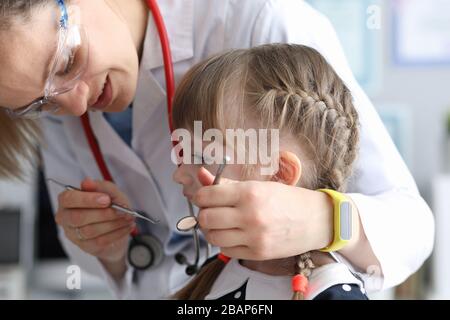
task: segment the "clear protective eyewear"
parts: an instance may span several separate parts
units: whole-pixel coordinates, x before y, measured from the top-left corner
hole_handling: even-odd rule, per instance
[[[81,24],[81,20],[78,7],[74,6],[70,6],[70,20],[64,0],[57,0],[61,13],[61,17],[59,25],[57,50],[52,62],[49,74],[44,87],[44,97],[37,99],[27,106],[16,109],[6,109],[8,114],[15,118],[27,118],[35,119],[40,117],[47,113],[56,113],[60,108],[54,97],[70,91],[74,88],[84,73],[88,64],[89,56],[89,45],[87,35]]]

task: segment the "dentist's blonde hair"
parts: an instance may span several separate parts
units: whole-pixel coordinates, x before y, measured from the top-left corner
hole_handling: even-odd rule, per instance
[[[198,64],[191,69],[180,83],[174,100],[173,121],[176,128],[186,128],[192,130],[194,121],[201,121],[205,130],[209,128],[246,128],[245,119],[256,121],[261,128],[274,128],[280,130],[280,140],[287,139],[296,142],[302,152],[309,157],[308,165],[304,166],[300,186],[313,190],[324,188],[345,191],[346,179],[350,176],[353,163],[357,155],[359,139],[359,128],[358,116],[353,104],[350,92],[343,82],[319,52],[306,46],[283,44],[271,44],[249,49],[234,50],[218,55]],[[173,297],[180,299],[203,299],[210,291],[213,284],[225,265],[223,261],[217,259],[203,267],[195,278]],[[314,266],[307,252],[295,257],[295,274],[309,277]],[[303,292],[295,292],[292,299],[304,299]]]
[[[41,133],[37,121],[26,119],[14,119],[8,116],[5,111],[0,108],[0,178],[12,178],[23,177],[23,169],[29,164],[35,165],[38,155],[38,144],[41,140]],[[0,0],[0,32],[8,31],[17,23],[24,24],[31,18],[33,11],[48,5],[52,5],[56,7],[56,2],[53,0],[14,0],[6,1]]]
[[[24,177],[24,169],[31,164],[33,166],[37,163],[38,157],[38,145],[41,138],[41,132],[36,121],[25,119],[12,119],[2,110],[0,110],[0,178],[20,178]]]

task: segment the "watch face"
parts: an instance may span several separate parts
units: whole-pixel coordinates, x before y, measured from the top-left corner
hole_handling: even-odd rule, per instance
[[[129,253],[130,262],[134,267],[139,268],[146,268],[151,265],[151,264],[153,260],[153,255],[149,248],[147,246],[140,244],[138,244],[132,247]]]
[[[346,201],[340,203],[340,238],[343,240],[350,240],[352,236],[352,208],[350,202]]]

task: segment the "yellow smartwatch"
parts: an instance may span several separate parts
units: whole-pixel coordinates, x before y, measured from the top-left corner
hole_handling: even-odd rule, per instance
[[[333,200],[334,207],[333,220],[334,218],[333,227],[333,241],[326,247],[319,251],[326,252],[337,251],[344,247],[352,238],[352,204],[345,195],[336,191],[328,189],[320,189],[316,191],[326,192]]]

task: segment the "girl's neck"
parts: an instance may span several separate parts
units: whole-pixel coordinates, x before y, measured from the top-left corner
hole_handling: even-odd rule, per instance
[[[289,276],[295,274],[295,257],[290,257],[286,258],[263,261],[243,260],[240,260],[240,264],[249,269],[266,274],[270,275],[279,276]],[[326,253],[318,251],[312,251],[311,254],[311,258],[317,268],[318,267],[327,264],[336,262]]]
[[[295,259],[292,257],[287,258],[263,261],[243,260],[239,261],[241,265],[251,270],[270,275],[277,276],[291,275],[294,274]]]

